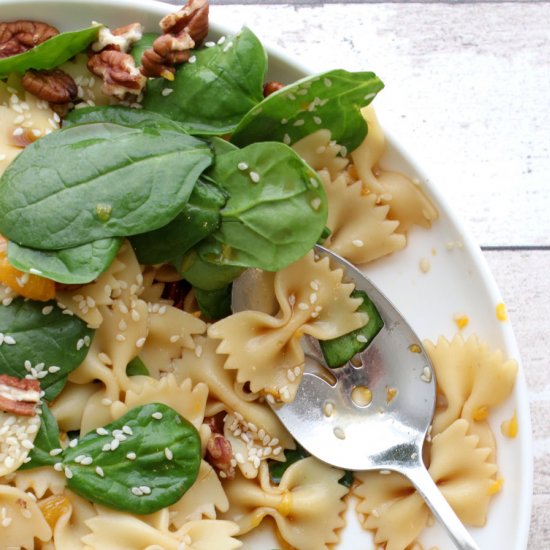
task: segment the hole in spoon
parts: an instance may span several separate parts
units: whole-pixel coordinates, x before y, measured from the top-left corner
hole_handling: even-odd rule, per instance
[[[361,407],[365,407],[369,405],[372,401],[372,393],[370,389],[366,386],[357,386],[353,388],[351,395],[352,400],[356,406]]]

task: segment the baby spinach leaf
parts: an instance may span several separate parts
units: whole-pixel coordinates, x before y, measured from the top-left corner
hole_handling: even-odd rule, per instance
[[[130,51],[130,53],[134,60],[137,67],[141,66],[141,59],[143,54],[147,49],[151,48],[155,39],[160,35],[157,33],[144,33],[141,39],[134,43]]]
[[[122,243],[123,238],[113,237],[95,241],[74,247],[60,250],[41,250],[20,246],[10,241],[8,245],[8,259],[11,265],[24,272],[40,272],[40,275],[64,284],[83,284],[93,281],[110,266]]]
[[[207,144],[193,137],[177,132],[152,128],[130,128],[113,124],[95,123],[75,126],[51,133],[24,149],[4,173],[0,181],[0,233],[21,245],[45,250],[69,248],[108,237],[130,235],[144,232],[164,226],[179,213],[188,199],[198,177],[211,162],[212,154]]]
[[[364,291],[354,290],[351,295],[354,298],[361,298],[363,301],[356,310],[367,314],[369,319],[366,325],[351,332],[331,340],[320,341],[320,346],[326,362],[329,367],[334,368],[342,366],[354,356],[367,348],[370,343],[382,328],[384,323],[375,306],[368,296]]]
[[[88,347],[94,334],[93,330],[88,328],[78,317],[64,314],[54,301],[46,302],[27,301],[19,298],[12,301],[10,305],[0,307],[0,330],[3,342],[0,346],[0,373],[23,378],[29,374],[37,373],[41,388],[45,393],[45,399],[51,401],[59,394],[66,382],[67,375],[81,364],[88,352]]]
[[[218,228],[220,220],[219,212],[226,201],[225,194],[212,184],[199,180],[196,184],[187,203],[179,214],[167,225],[151,232],[135,235],[130,239],[140,263],[145,264],[156,264],[171,260],[188,252],[193,246]]]
[[[215,320],[223,318],[231,314],[231,293],[232,285],[227,285],[227,286],[217,290],[206,291],[199,288],[194,288],[194,295],[201,311],[208,319]]]
[[[138,514],[149,514],[166,507],[179,500],[196,479],[201,461],[201,444],[199,434],[193,425],[168,406],[158,403],[151,403],[133,409],[117,420],[103,427],[109,435],[101,435],[94,431],[82,437],[74,448],[68,447],[63,454],[63,464],[72,474],[67,483],[70,489],[84,498],[111,508]],[[135,453],[135,459],[128,459],[128,453]]]
[[[172,120],[160,114],[143,109],[138,109],[117,105],[111,106],[100,106],[86,107],[71,111],[65,118],[63,122],[64,127],[97,122],[103,122],[138,128],[150,127],[187,133],[187,128],[183,123]]]
[[[267,66],[267,59],[265,51],[259,39],[246,27],[235,35],[226,37],[224,42],[213,47],[194,51],[196,62],[183,64],[177,69],[174,82],[169,82],[160,78],[149,81],[143,102],[145,108],[165,115],[170,118],[184,122],[194,134],[222,135],[232,131],[237,125],[242,117],[263,98],[263,84]],[[174,90],[168,96],[162,94],[165,88]]]
[[[21,465],[20,470],[25,470],[43,466],[52,465],[59,461],[59,456],[54,456],[50,455],[50,451],[61,448],[59,429],[57,420],[46,405],[42,403],[41,425],[34,441],[34,447],[28,455],[31,460]]]
[[[229,198],[221,213],[221,224],[219,229],[212,234],[208,241],[209,251],[202,256],[212,263],[244,267],[254,267],[270,271],[280,270],[301,257],[316,243],[325,226],[327,215],[327,202],[323,187],[316,173],[291,149],[283,144],[271,142],[253,144],[242,149],[220,155],[208,175],[214,179],[220,187],[228,192]]]
[[[148,376],[150,373],[143,361],[138,357],[134,357],[128,364],[126,370],[126,375],[129,376],[143,375]]]
[[[98,32],[101,27],[99,24],[94,26],[76,31],[61,33],[53,37],[25,52],[6,58],[0,59],[0,77],[4,77],[12,73],[23,73],[29,69],[52,69],[57,67],[78,53],[82,51],[97,38]]]
[[[351,152],[363,141],[367,134],[367,126],[359,110],[370,103],[384,85],[373,72],[357,72],[353,73],[342,70],[334,70],[315,76],[307,77],[270,95],[247,113],[239,123],[232,136],[232,142],[241,147],[255,142],[270,140],[292,143],[322,128],[330,130],[332,139],[344,146]]]
[[[210,253],[210,244],[207,238],[182,258],[173,260],[173,263],[183,277],[196,288],[202,289],[206,291],[212,291],[222,289],[228,285],[244,271],[243,267],[214,263],[209,259],[213,260],[219,256],[219,252]]]

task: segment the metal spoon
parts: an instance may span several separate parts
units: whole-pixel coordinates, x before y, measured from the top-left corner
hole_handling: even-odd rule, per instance
[[[388,470],[401,473],[411,481],[458,548],[464,550],[480,549],[445,499],[430,476],[422,460],[422,448],[434,414],[436,391],[432,366],[419,338],[392,304],[359,270],[336,254],[317,245],[316,254],[330,257],[331,265],[344,269],[344,280],[355,282],[356,289],[366,291],[384,321],[384,326],[365,351],[344,366],[336,369],[326,367],[318,343],[310,340],[306,346],[306,368],[300,385],[292,404],[272,405],[274,411],[294,438],[309,452],[321,460],[337,467],[350,470]]]

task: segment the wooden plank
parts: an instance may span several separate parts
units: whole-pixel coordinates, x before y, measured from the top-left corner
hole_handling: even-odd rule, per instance
[[[548,178],[550,171],[550,111],[547,107],[550,94],[550,34],[547,23],[550,19],[550,3],[530,3],[468,4],[345,4],[316,6],[264,5],[214,6],[212,10],[223,22],[236,27],[247,24],[263,39],[282,47],[293,57],[316,71],[339,67],[355,70],[375,69],[387,84],[376,102],[382,121],[422,165],[445,194],[458,214],[467,222],[479,242],[488,245],[550,245],[550,218],[547,214],[550,197]]]

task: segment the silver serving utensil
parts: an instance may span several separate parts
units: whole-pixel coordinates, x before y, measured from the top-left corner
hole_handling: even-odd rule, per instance
[[[300,386],[292,403],[271,407],[291,434],[307,451],[326,463],[348,470],[387,470],[401,473],[411,481],[458,548],[464,550],[480,549],[445,499],[430,476],[422,460],[422,448],[434,414],[436,390],[432,365],[418,337],[390,301],[354,266],[329,250],[316,246],[316,254],[330,257],[331,265],[344,269],[344,280],[354,282],[356,289],[365,291],[376,307],[384,322],[384,327],[364,351],[339,369],[330,369],[326,366],[318,343],[310,339],[306,344],[306,366]]]

